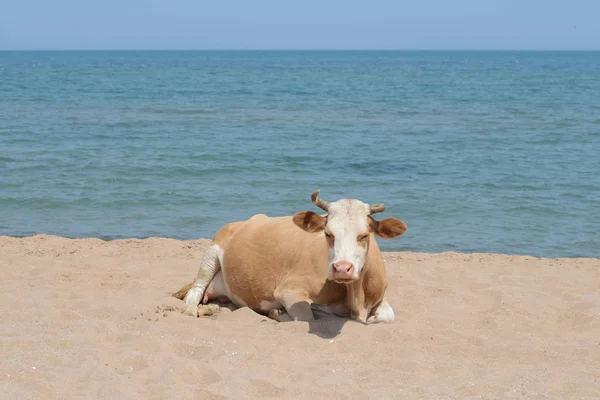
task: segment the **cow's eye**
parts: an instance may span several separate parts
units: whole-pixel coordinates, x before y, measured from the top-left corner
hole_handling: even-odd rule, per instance
[[[324,232],[324,236],[325,235],[327,239],[332,239],[333,237],[333,235],[332,234],[328,232]]]
[[[366,235],[361,235],[357,237],[358,241],[363,242],[368,240],[369,236],[369,234],[364,234]]]

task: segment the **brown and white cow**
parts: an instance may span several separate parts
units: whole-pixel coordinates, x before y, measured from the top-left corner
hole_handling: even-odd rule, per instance
[[[216,299],[228,299],[239,307],[247,306],[280,321],[293,320],[309,321],[314,319],[312,308],[341,316],[348,316],[369,323],[394,321],[394,312],[385,298],[387,279],[383,258],[375,239],[375,235],[388,239],[401,235],[408,229],[405,223],[393,218],[377,221],[371,215],[385,210],[384,204],[369,205],[357,200],[344,199],[329,203],[319,198],[317,190],[311,197],[314,204],[327,212],[323,216],[307,210],[291,216],[272,218],[262,214],[256,215],[245,221],[227,224],[216,233],[213,244],[205,253],[195,281],[172,295],[185,301],[184,314],[193,315],[213,313],[214,309],[200,304]]]

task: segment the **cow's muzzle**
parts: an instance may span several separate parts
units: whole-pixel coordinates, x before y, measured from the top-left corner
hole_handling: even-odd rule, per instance
[[[355,274],[355,267],[352,263],[345,261],[340,262],[331,264],[330,273],[329,279],[335,281],[339,283],[348,283],[356,279]]]

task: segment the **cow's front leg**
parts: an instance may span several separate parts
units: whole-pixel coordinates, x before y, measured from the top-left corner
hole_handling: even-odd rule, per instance
[[[372,310],[371,315],[367,320],[368,325],[369,324],[382,322],[387,323],[392,323],[395,318],[394,312],[393,310],[385,298],[384,298],[380,304],[376,308]]]
[[[311,302],[306,295],[297,291],[290,290],[283,288],[275,289],[274,298],[283,305],[289,316],[289,320],[300,321],[311,321],[315,320],[311,307]],[[272,318],[281,322],[288,319],[280,312],[277,316],[274,312]],[[277,319],[277,317],[281,318]]]
[[[370,310],[366,307],[365,302],[365,293],[362,284],[362,280],[347,285],[348,304],[351,311],[351,318],[359,321],[366,324],[368,319]]]

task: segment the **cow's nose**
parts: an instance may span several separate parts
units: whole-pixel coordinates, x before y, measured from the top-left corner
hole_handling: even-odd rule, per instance
[[[352,263],[345,261],[341,261],[343,262],[333,263],[332,266],[335,272],[338,273],[348,275],[352,275],[354,272],[354,266]]]

